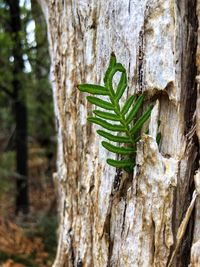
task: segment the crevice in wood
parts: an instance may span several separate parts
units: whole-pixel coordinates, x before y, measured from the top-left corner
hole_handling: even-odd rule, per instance
[[[190,262],[190,252],[192,245],[193,234],[194,226],[194,209],[190,218],[190,221],[187,227],[185,234],[185,238],[183,239],[182,246],[181,257],[182,265],[179,267],[188,267],[188,266]]]
[[[155,255],[156,248],[155,245],[155,235],[153,235],[152,246],[152,259],[154,259]],[[153,231],[155,234],[155,223],[153,219],[152,220],[152,225]]]
[[[177,202],[176,203],[177,199],[177,187],[176,187],[173,192],[173,207],[174,207],[172,211],[172,217],[175,218],[176,218]],[[174,244],[170,247],[170,251],[167,263],[167,267],[172,256],[173,252],[175,248],[175,241]],[[177,236],[176,235],[175,228],[176,230],[176,225],[175,220],[172,220],[172,229],[173,237]],[[180,164],[178,164],[179,171],[178,172],[180,171]]]
[[[112,198],[111,201],[110,206],[111,204],[111,206],[107,216],[106,219],[104,226],[104,232],[103,230],[104,235],[107,240],[108,244],[108,254],[107,263],[107,267],[111,267],[111,262],[113,246],[113,241],[111,235],[111,221],[112,205]]]
[[[140,32],[139,31],[139,36],[138,53],[138,60],[137,58],[138,64],[138,87],[139,91],[143,92],[142,91],[144,86],[144,68],[143,70],[144,66],[144,31],[142,28]]]
[[[181,60],[182,62],[182,75],[181,84],[182,88],[181,105],[186,108],[184,110],[185,130],[185,135],[192,131],[194,126],[194,114],[196,109],[197,91],[195,79],[197,73],[196,62],[197,36],[198,23],[196,11],[196,0],[185,0],[185,10],[188,12],[185,14],[186,20],[186,27],[183,40],[185,40],[184,47]],[[183,206],[187,207],[192,197],[194,189],[194,183],[193,179],[196,169],[198,169],[198,161],[199,161],[197,153],[198,153],[197,143],[195,133],[191,135],[191,140],[187,140],[187,144],[188,144],[186,153],[192,154],[187,160],[193,162],[192,168],[188,174],[188,178],[185,182],[189,185],[186,189],[186,199],[183,201],[185,202]],[[194,212],[193,212],[184,237],[179,253],[177,257],[177,266],[184,267],[188,266],[190,259],[190,252],[192,243],[194,224]],[[180,8],[180,14],[181,12],[181,6]],[[184,210],[183,213],[184,216]]]
[[[197,73],[196,61],[197,39],[197,34],[196,34],[198,27],[198,22],[196,12],[194,12],[196,9],[196,0],[191,0],[187,3],[188,7],[188,11],[187,18],[188,22],[187,29],[186,44],[185,51],[183,51],[183,55],[184,59],[182,59],[183,69],[186,72],[183,72],[182,79],[182,87],[184,88],[183,93],[185,94],[185,98],[186,98],[184,117],[186,122],[185,133],[186,134],[188,133],[193,125],[192,125],[194,113],[196,109],[197,90],[197,86],[195,80]],[[188,53],[188,57],[186,59],[185,57],[185,53]],[[189,54],[188,51],[192,51]]]
[[[123,237],[123,235],[125,227],[126,213],[127,207],[127,203],[125,198],[125,203],[123,216],[123,220],[121,230],[121,237]]]

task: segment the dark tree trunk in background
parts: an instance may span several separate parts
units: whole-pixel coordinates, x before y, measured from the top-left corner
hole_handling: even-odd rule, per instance
[[[23,79],[23,71],[24,65],[23,58],[22,45],[20,35],[21,31],[20,12],[19,0],[6,0],[9,7],[10,15],[10,30],[12,35],[14,64],[13,65],[13,84],[14,108],[16,124],[16,146],[15,144],[16,152],[16,169],[17,173],[16,182],[17,191],[16,196],[16,213],[21,212],[25,214],[28,213],[29,208],[28,193],[28,181],[27,158],[27,111],[25,97],[25,93],[23,89],[22,83]]]

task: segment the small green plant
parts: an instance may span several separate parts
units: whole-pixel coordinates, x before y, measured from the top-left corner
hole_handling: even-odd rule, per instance
[[[143,94],[138,97],[135,95],[130,96],[127,100],[124,105],[120,105],[120,100],[127,87],[127,76],[125,68],[123,67],[121,63],[117,63],[114,53],[112,53],[110,59],[109,65],[104,78],[104,86],[89,84],[82,84],[78,85],[78,89],[82,92],[86,92],[95,95],[107,96],[107,101],[93,96],[88,96],[86,100],[104,110],[92,110],[95,116],[91,117],[88,117],[88,121],[102,126],[105,130],[97,130],[97,133],[108,140],[119,144],[118,145],[114,145],[106,141],[102,141],[102,146],[111,152],[121,155],[122,158],[117,160],[111,159],[107,159],[107,163],[113,167],[122,168],[129,170],[133,169],[135,164],[136,144],[141,138],[139,134],[143,125],[149,119],[153,106],[151,105],[136,121],[136,116],[141,107],[144,100],[144,96]],[[114,75],[118,72],[122,73],[115,91],[113,87],[113,81]],[[116,134],[111,133],[107,131],[115,132]]]

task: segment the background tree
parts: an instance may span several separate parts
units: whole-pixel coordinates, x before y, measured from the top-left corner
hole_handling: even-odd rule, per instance
[[[12,31],[10,19],[10,9],[7,1],[0,0],[0,153],[0,265],[4,266],[20,264],[25,264],[22,266],[51,266],[55,255],[56,247],[56,224],[57,226],[56,199],[52,177],[54,171],[55,161],[53,156],[55,149],[55,137],[52,95],[49,79],[49,60],[46,32],[46,27],[43,15],[37,2],[33,1],[32,6],[30,0],[9,1],[9,5],[14,5],[19,4],[20,19],[20,30],[18,34],[21,46],[19,52],[23,61],[23,67],[18,75],[13,71],[16,63],[13,53],[16,45],[16,39]],[[19,195],[24,192],[16,192],[16,179],[20,176],[16,168],[16,149],[22,145],[16,145],[16,119],[14,106],[15,100],[13,94],[13,80],[19,80],[20,85],[19,100],[26,106],[27,112],[27,125],[25,125],[27,133],[28,164],[29,210],[28,216],[15,216],[15,209],[21,215],[21,212],[27,212],[27,208],[20,206],[16,206],[16,193]],[[21,164],[25,164],[24,157],[20,157]],[[25,140],[20,139],[20,142]]]
[[[28,56],[32,69],[32,92],[31,96],[34,98],[32,102],[28,101],[33,104],[30,108],[30,112],[31,116],[30,121],[30,126],[37,142],[39,142],[41,146],[47,148],[50,154],[52,153],[52,140],[54,136],[54,121],[53,110],[52,93],[50,88],[49,77],[49,72],[50,60],[48,50],[48,46],[46,25],[45,20],[40,7],[36,1],[31,1],[31,7],[32,19],[35,23],[35,27],[34,31],[35,37],[35,44],[29,44],[29,50]],[[42,118],[39,120],[35,120],[35,118],[39,113]],[[45,124],[45,130],[41,132],[41,130]]]
[[[1,173],[1,179],[7,167],[12,171],[6,170],[7,176],[14,175],[17,181],[16,212],[21,211],[26,214],[28,210],[28,158],[27,151],[30,147],[29,156],[31,161],[32,146],[40,147],[38,151],[43,149],[51,162],[53,152],[55,148],[54,141],[54,125],[52,95],[48,79],[49,67],[49,60],[46,36],[46,27],[44,22],[44,18],[36,1],[31,9],[29,0],[25,2],[13,1],[0,1],[0,10],[1,14],[0,19],[0,42],[1,48],[0,55],[1,59],[0,72],[0,92],[1,110],[0,114],[1,126],[1,149],[4,155],[9,154],[8,151],[15,151],[16,161],[16,168],[13,168],[13,164],[12,157],[8,156],[8,166],[2,166],[6,163],[2,160]]]
[[[16,125],[15,134],[16,158],[16,168],[17,174],[16,178],[17,184],[16,209],[16,213],[20,212],[27,213],[29,209],[28,196],[28,183],[27,154],[27,114],[25,90],[24,91],[22,86],[23,80],[23,74],[24,66],[22,44],[22,40],[20,36],[22,27],[21,26],[19,1],[12,1],[8,0],[6,3],[9,9],[9,22],[8,24],[10,33],[10,37],[12,44],[12,55],[13,59],[12,76],[12,91],[13,103],[15,118]]]
[[[141,1],[137,0],[125,1],[50,1],[40,0],[46,19],[48,31],[51,61],[51,78],[53,87],[56,118],[58,122],[58,143],[57,178],[60,195],[60,223],[58,252],[54,267],[63,266],[167,266],[177,243],[176,234],[190,202],[194,188],[194,174],[198,167],[198,153],[199,147],[195,132],[195,115],[197,97],[195,81],[196,71],[195,61],[197,40],[196,36],[198,20],[196,10],[196,1],[187,0],[181,1]],[[87,115],[91,113],[91,107],[84,95],[77,90],[77,84],[86,82],[101,84],[111,51],[116,54],[118,61],[122,63],[128,71],[129,87],[129,94],[145,92],[148,94],[148,103],[158,101],[151,117],[149,135],[142,138],[137,150],[136,166],[133,176],[129,177],[124,173],[120,178],[114,169],[106,164],[105,159],[111,156],[99,145],[100,140],[95,133],[97,129],[86,121]],[[194,228],[199,226],[199,217],[192,216],[186,232],[173,261],[173,266],[189,266],[192,243],[200,238]],[[158,117],[161,122],[162,139],[159,149],[155,140],[155,133]],[[193,265],[197,266],[199,260],[197,250]],[[115,189],[116,179],[119,186]]]

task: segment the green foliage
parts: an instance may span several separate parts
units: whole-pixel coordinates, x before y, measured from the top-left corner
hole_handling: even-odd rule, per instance
[[[31,68],[31,72],[27,76],[26,90],[27,94],[27,104],[29,117],[28,120],[28,125],[29,135],[39,142],[41,144],[48,142],[48,146],[53,145],[49,143],[51,143],[52,137],[55,133],[54,128],[54,122],[53,105],[52,92],[49,80],[49,74],[50,60],[48,52],[48,42],[46,36],[46,25],[45,20],[40,7],[36,1],[31,1],[31,13],[26,14],[26,10],[24,11],[25,15],[25,20],[28,20],[28,23],[34,22],[35,27],[31,35],[34,33],[35,38],[30,40],[29,36],[27,33],[24,43],[24,49],[28,58]],[[24,23],[26,28],[27,23]]]
[[[54,258],[56,253],[57,243],[57,237],[56,233],[58,225],[57,217],[55,216],[49,216],[45,215],[40,219],[38,227],[38,231],[37,235],[41,237],[44,241],[44,248],[46,252],[47,252]]]
[[[11,177],[13,176],[15,168],[14,169],[15,163],[15,156],[14,152],[10,151],[9,151],[5,153],[1,153],[0,158],[0,197],[1,197],[8,192],[9,192],[14,189],[14,183],[12,183]]]
[[[25,266],[34,267],[39,267],[39,265],[34,263],[33,262],[30,256],[30,260],[29,258],[25,258],[21,256],[21,257],[17,255],[11,255],[6,253],[2,251],[0,251],[0,264],[5,263],[5,261],[12,259],[13,261],[18,263],[17,265],[16,263],[16,267],[19,263],[20,265],[20,267],[22,263],[24,267]],[[0,265],[0,266],[4,266],[2,265]]]
[[[113,167],[122,168],[126,170],[131,170],[135,164],[136,146],[136,142],[140,140],[140,133],[143,126],[150,116],[153,106],[149,106],[147,110],[143,114],[138,117],[138,113],[140,110],[144,101],[145,95],[140,95],[137,99],[136,95],[130,96],[124,104],[120,106],[120,100],[126,90],[127,84],[127,77],[125,69],[121,63],[117,63],[115,55],[112,52],[110,59],[109,65],[104,78],[104,86],[89,84],[79,84],[78,89],[82,92],[86,92],[95,95],[101,95],[108,98],[103,100],[94,96],[88,96],[87,99],[90,103],[94,104],[98,107],[102,108],[104,110],[94,110],[93,112],[95,116],[91,117],[88,117],[88,121],[99,125],[106,130],[113,132],[115,134],[102,130],[97,130],[97,133],[108,140],[120,144],[114,145],[102,140],[102,146],[109,151],[118,155],[123,155],[123,159],[107,159],[107,163]],[[114,75],[119,72],[121,75],[115,91],[113,84]]]
[[[51,152],[55,151],[55,144],[54,140],[55,136],[52,92],[49,80],[49,74],[50,60],[48,52],[48,42],[46,36],[46,23],[40,7],[37,1],[31,1],[31,9],[26,5],[26,1],[20,2],[21,26],[21,30],[19,34],[22,47],[23,62],[24,68],[22,73],[18,77],[21,83],[19,98],[24,101],[28,111],[28,131],[29,141],[37,142],[43,146],[51,147]],[[5,136],[10,136],[15,128],[14,102],[13,93],[13,80],[17,75],[13,75],[14,61],[13,52],[15,49],[16,44],[13,40],[11,31],[9,7],[6,1],[0,0],[0,85],[0,132]]]
[[[14,172],[14,165],[15,159],[15,155],[13,151],[8,151],[6,152],[1,154],[0,157],[0,170],[1,178],[6,178],[12,176]]]

